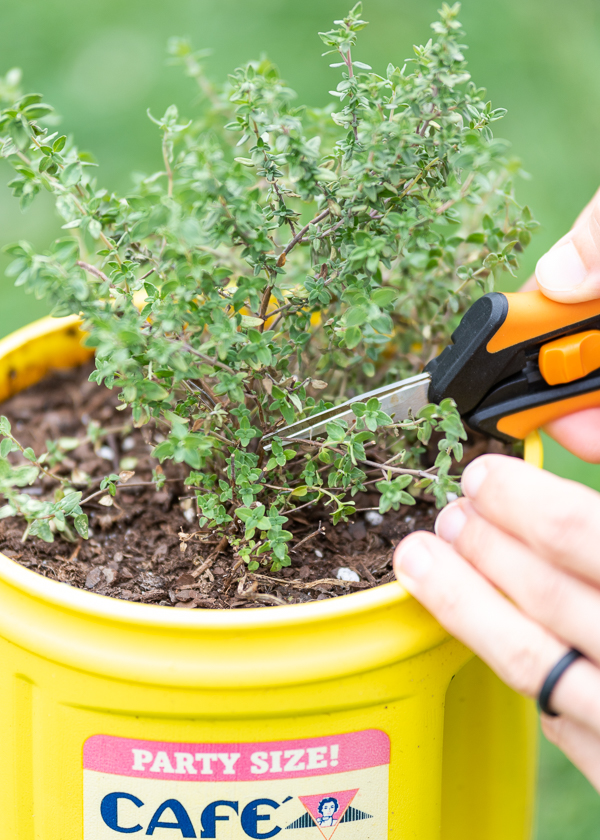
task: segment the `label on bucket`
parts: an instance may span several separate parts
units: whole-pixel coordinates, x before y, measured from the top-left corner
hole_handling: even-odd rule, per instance
[[[272,838],[286,830],[285,840],[329,840],[335,835],[336,840],[386,840],[388,833],[388,786],[390,747],[388,735],[379,730],[367,730],[335,736],[276,742],[214,744],[156,742],[100,735],[92,736],[84,745],[84,840],[112,840],[121,834],[152,836],[158,840],[182,838],[216,838],[220,840],[241,840],[245,838]]]

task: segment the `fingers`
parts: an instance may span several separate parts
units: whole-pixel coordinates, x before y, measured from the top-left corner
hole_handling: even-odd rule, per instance
[[[452,634],[478,654],[503,680],[520,693],[535,697],[551,669],[566,652],[567,647],[551,633],[523,613],[498,592],[495,588],[449,545],[433,535],[425,532],[417,532],[401,542],[395,552],[394,567],[399,580],[438,620]],[[600,670],[585,659],[579,659],[567,669],[557,684],[551,699],[553,709],[592,729],[600,736]]]
[[[600,408],[591,408],[553,421],[545,427],[545,431],[560,444],[581,459],[590,463],[600,463]]]
[[[519,692],[531,696],[537,696],[546,675],[566,650],[565,646],[532,620],[525,616],[460,556],[454,549],[432,534],[417,532],[401,542],[395,552],[394,567],[400,583],[423,604],[452,635],[461,640],[493,668],[501,678]]]
[[[590,781],[600,793],[600,737],[588,728],[564,716],[554,718],[543,715],[541,719],[543,732],[548,739],[563,751]]]
[[[538,261],[535,272],[539,287],[546,296],[559,302],[572,303],[590,300],[600,297],[600,189],[577,220],[571,231],[563,237]]]
[[[497,527],[513,535],[543,557],[577,575],[584,577],[596,584],[600,584],[600,562],[598,550],[600,543],[600,494],[586,487],[550,474],[514,458],[497,455],[487,455],[473,461],[464,472],[462,480],[463,492],[478,513]]]
[[[516,538],[506,533],[479,516],[468,501],[461,500],[445,508],[437,518],[436,533],[453,547],[492,583],[501,590],[526,614],[536,620],[570,647],[578,649],[600,664],[600,622],[596,619],[600,614],[600,590],[570,575],[562,569],[549,564]]]

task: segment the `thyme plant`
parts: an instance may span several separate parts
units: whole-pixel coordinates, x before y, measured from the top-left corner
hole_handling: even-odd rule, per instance
[[[10,185],[24,210],[41,190],[52,192],[65,234],[42,254],[23,241],[6,249],[15,258],[7,271],[20,286],[51,303],[54,316],[80,314],[97,362],[92,380],[118,390],[123,409],[130,408],[135,426],[153,423],[158,461],[172,460],[189,466],[188,485],[195,489],[200,528],[216,529],[252,571],[267,562],[274,571],[289,564],[287,511],[321,500],[336,523],[354,513],[356,493],[374,484],[381,494],[380,512],[414,502],[415,494],[428,489],[441,507],[459,487],[450,473],[452,457],[460,460],[465,433],[452,401],[427,407],[413,418],[390,418],[375,399],[355,405],[353,423],[330,422],[320,440],[288,440],[282,427],[375,387],[414,374],[444,347],[464,310],[505,271],[513,272],[535,224],[528,209],[517,204],[512,187],[520,165],[507,157],[507,142],[493,138],[491,127],[506,111],[493,108],[467,72],[457,5],[443,5],[431,39],[403,64],[374,69],[356,59],[357,35],[365,26],[360,3],[321,37],[339,75],[332,104],[322,109],[301,106],[270,60],[253,61],[237,69],[221,87],[205,78],[202,59],[185,40],[171,39],[169,57],[197,81],[202,97],[197,113],[184,118],[173,104],[161,118],[148,114],[160,134],[162,170],[137,178],[131,192],[121,197],[98,186],[93,161],[46,119],[53,111],[38,94],[21,95],[18,74],[13,70],[1,81],[0,151],[17,172]],[[49,469],[32,451],[22,453],[31,465],[14,465],[7,456],[20,446],[3,419],[0,455],[0,489],[8,500],[0,515],[23,514],[30,533],[52,540],[51,521],[68,536],[72,524],[85,537],[87,525],[80,490],[63,478],[52,501],[37,501],[18,490]],[[435,468],[424,471],[419,460],[434,431],[439,439]],[[103,486],[113,495],[120,478],[111,474]],[[275,432],[268,452],[263,438]]]

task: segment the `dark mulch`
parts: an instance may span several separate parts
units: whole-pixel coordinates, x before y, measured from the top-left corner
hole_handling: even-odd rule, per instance
[[[4,403],[1,410],[11,420],[14,435],[38,454],[46,450],[46,440],[62,437],[85,437],[87,424],[94,419],[109,431],[96,449],[86,441],[70,452],[57,470],[64,474],[86,473],[93,480],[90,488],[84,489],[84,498],[98,488],[101,477],[121,469],[135,469],[135,476],[118,493],[113,507],[100,506],[98,496],[84,507],[90,518],[91,539],[70,544],[58,534],[51,545],[33,537],[22,543],[23,522],[15,518],[0,520],[0,551],[44,576],[90,591],[125,600],[186,608],[245,608],[321,600],[392,581],[391,560],[394,547],[405,534],[418,529],[432,530],[436,510],[425,501],[379,517],[370,512],[358,513],[353,522],[332,527],[324,511],[316,506],[290,513],[286,529],[293,531],[292,566],[274,574],[267,567],[252,575],[234,561],[230,547],[209,531],[199,534],[193,499],[183,482],[188,470],[184,465],[165,465],[168,481],[159,493],[151,486],[133,486],[150,480],[158,463],[150,454],[160,434],[154,427],[131,428],[126,412],[116,411],[117,394],[87,381],[92,367],[85,367],[55,374]],[[38,498],[51,497],[56,485],[47,477],[29,491]],[[361,495],[357,507],[366,508],[377,505],[378,493]],[[469,459],[489,448],[488,442],[480,439],[469,448]],[[337,578],[339,568],[351,569],[360,580],[346,581]]]

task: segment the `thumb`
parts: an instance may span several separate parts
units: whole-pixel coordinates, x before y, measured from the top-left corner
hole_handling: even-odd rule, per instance
[[[577,220],[571,231],[563,237],[538,261],[535,273],[539,288],[547,297],[559,302],[574,303],[600,298],[600,189]]]

